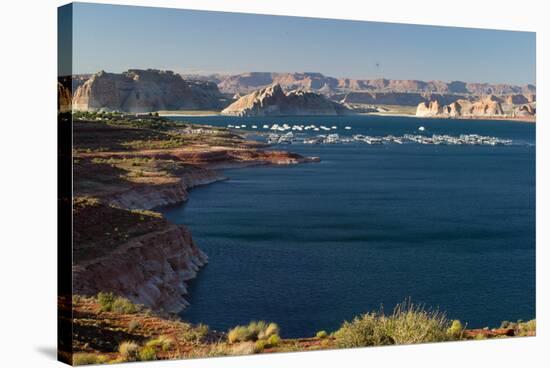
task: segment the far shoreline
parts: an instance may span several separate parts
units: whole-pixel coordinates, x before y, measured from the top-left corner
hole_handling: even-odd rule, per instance
[[[314,118],[325,117],[329,118],[334,117],[340,117],[363,116],[400,117],[420,119],[442,119],[451,121],[454,120],[478,120],[515,122],[536,124],[536,118],[504,117],[493,116],[495,117],[480,116],[476,117],[472,116],[450,117],[438,116],[418,116],[413,114],[376,112],[351,114],[347,115],[284,115],[245,117],[230,115],[225,115],[220,112],[195,110],[188,111],[190,110],[181,111],[175,110],[173,111],[161,111],[157,112],[160,117],[217,117],[240,118],[244,119],[251,118],[283,118],[288,117],[293,118],[297,118],[301,117],[306,118]]]

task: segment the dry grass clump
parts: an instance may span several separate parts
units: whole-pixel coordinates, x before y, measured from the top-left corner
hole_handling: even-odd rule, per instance
[[[81,365],[100,364],[104,364],[108,362],[108,358],[106,356],[98,354],[88,353],[77,353],[73,355],[72,362],[75,366]]]
[[[229,355],[248,355],[253,354],[259,352],[258,348],[254,342],[250,341],[246,341],[238,344],[231,347],[231,354]]]
[[[536,334],[536,320],[535,319],[525,322],[518,322],[516,327],[517,335],[520,336],[532,336]]]
[[[271,336],[279,334],[279,326],[275,323],[268,323],[264,321],[254,321],[245,326],[237,326],[228,332],[228,340],[230,343],[262,340],[267,340]]]
[[[196,344],[201,344],[208,335],[209,331],[209,327],[203,324],[199,324],[196,326],[189,326],[189,328],[185,328],[179,335],[182,340],[189,343]]]
[[[324,330],[323,330],[316,332],[316,337],[320,339],[324,339],[324,338],[328,337],[328,333]]]
[[[452,327],[445,315],[437,311],[427,310],[421,305],[415,305],[410,302],[405,302],[396,306],[391,315],[386,315],[381,312],[368,313],[358,317],[350,322],[345,322],[335,334],[337,345],[343,348],[400,344],[410,344],[430,342],[447,341],[452,337],[447,331]],[[455,329],[450,330],[454,332],[458,328],[455,324]]]
[[[152,348],[156,350],[161,350],[165,352],[169,350],[174,346],[175,342],[174,338],[171,337],[166,335],[162,335],[158,337],[153,339],[152,339],[147,342],[145,346],[148,347]]]
[[[453,320],[450,327],[447,330],[447,334],[451,337],[455,339],[460,339],[463,337],[465,328],[463,327],[462,323],[458,320]]]
[[[140,349],[139,354],[139,360],[142,361],[147,361],[156,360],[157,356],[156,354],[156,350],[152,347],[148,346],[145,346]]]
[[[119,345],[119,349],[120,359],[125,362],[130,362],[139,361],[139,353],[140,349],[138,344],[134,342],[130,341],[125,341],[127,342],[123,342]]]
[[[129,314],[137,313],[140,309],[140,307],[133,303],[128,299],[119,296],[115,296],[112,292],[99,292],[96,297],[100,305],[101,311],[106,312],[115,312]]]

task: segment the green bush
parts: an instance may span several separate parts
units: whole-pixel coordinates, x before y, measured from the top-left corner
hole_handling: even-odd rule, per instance
[[[320,339],[324,339],[324,338],[328,337],[328,333],[326,331],[322,330],[316,333],[316,337]]]
[[[200,343],[205,339],[209,332],[209,327],[203,324],[199,324],[199,325],[192,327],[187,328],[182,331],[180,335],[181,339],[187,342],[196,344]]]
[[[484,334],[480,333],[474,336],[475,341],[476,340],[483,340],[487,339],[487,336]]]
[[[138,307],[129,300],[125,298],[121,297],[116,297],[113,303],[112,304],[112,311],[120,313],[131,314],[135,313],[138,311]]]
[[[269,347],[275,347],[279,345],[281,339],[280,339],[279,335],[275,334],[276,335],[271,335],[267,340],[267,345],[268,343]]]
[[[453,320],[451,325],[447,330],[447,334],[451,337],[457,339],[461,338],[463,334],[464,328],[462,324],[459,320]]]
[[[344,348],[348,348],[370,346],[389,345],[394,343],[393,339],[388,335],[385,326],[385,317],[374,313],[369,313],[355,318],[350,322],[344,322],[340,329],[335,334],[336,342],[337,346]]]
[[[108,311],[112,311],[113,305],[115,298],[115,297],[112,292],[107,293],[105,292],[101,292],[97,294],[97,299],[100,305],[101,311],[105,312]]]
[[[279,328],[277,324],[273,323],[268,323],[264,321],[253,321],[247,326],[237,326],[228,332],[228,341],[231,343],[249,341],[263,340],[267,339],[271,336],[279,334]]]
[[[100,306],[101,311],[106,312],[115,311],[113,312],[131,314],[138,312],[139,307],[127,299],[122,297],[116,296],[111,292],[101,292],[97,294],[97,299]]]
[[[156,360],[157,356],[156,357],[156,352],[154,348],[149,346],[146,346],[139,350],[139,360],[143,361],[147,361]]]
[[[265,340],[256,340],[254,344],[254,351],[256,352],[260,352],[264,350],[268,344],[267,343]]]
[[[175,343],[173,338],[169,336],[165,335],[162,335],[154,339],[150,340],[146,343],[146,346],[155,349],[160,349],[163,351],[168,351],[174,344]]]
[[[129,362],[138,361],[139,359],[139,347],[136,343],[131,341],[126,341],[128,342],[122,342],[119,346],[119,351],[120,357],[122,361]]]
[[[108,359],[103,355],[94,354],[90,353],[77,353],[75,354],[74,354],[72,359],[73,361],[73,365],[81,365],[98,364],[102,364],[106,363]]]

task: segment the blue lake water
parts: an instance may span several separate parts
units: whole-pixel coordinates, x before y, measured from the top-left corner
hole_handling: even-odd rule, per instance
[[[535,317],[535,124],[495,121],[421,119],[398,117],[355,116],[350,117],[237,118],[225,117],[196,117],[179,119],[212,125],[282,123],[309,123],[352,127],[351,131],[337,130],[342,135],[361,134],[376,135],[416,133],[421,125],[426,128],[425,134],[480,134],[512,139],[513,146],[454,146],[407,144],[369,145],[363,144],[311,145],[295,144],[277,147],[309,156],[319,156],[322,162],[290,166],[265,166],[224,171],[229,180],[194,189],[187,204],[161,209],[172,222],[188,225],[196,242],[208,254],[210,262],[190,284],[190,306],[180,314],[183,319],[221,330],[260,319],[277,322],[284,337],[312,336],[319,330],[335,330],[343,321],[381,306],[390,311],[394,305],[406,299],[445,311],[449,317],[467,322],[470,327],[498,326],[502,320],[530,319]]]

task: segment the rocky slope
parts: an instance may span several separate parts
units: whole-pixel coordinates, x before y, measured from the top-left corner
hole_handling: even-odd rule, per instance
[[[91,225],[85,223],[101,215],[109,215],[110,224],[103,226],[103,230],[113,234],[121,233],[126,230],[119,218],[135,215],[132,221],[149,223],[152,228],[143,230],[143,234],[133,234],[128,241],[123,241],[112,249],[107,249],[108,244],[96,240],[93,251],[98,253],[98,248],[103,247],[103,252],[96,257],[89,257],[87,252],[77,251],[78,260],[73,267],[73,289],[75,293],[86,295],[94,295],[101,291],[110,291],[126,297],[136,303],[148,306],[153,309],[176,313],[188,305],[184,297],[187,293],[187,281],[195,277],[200,267],[206,264],[208,258],[194,243],[186,227],[167,223],[164,219],[155,219],[153,214],[137,212],[133,213],[115,214],[119,209],[102,205],[97,205],[75,210],[76,238],[80,241],[88,235],[83,229],[90,229]],[[85,215],[88,219],[81,219]],[[111,224],[116,224],[115,228]]]
[[[73,183],[74,196],[73,209],[74,232],[73,243],[73,287],[75,294],[94,295],[100,291],[111,292],[153,309],[175,312],[186,307],[187,281],[195,276],[199,268],[207,262],[207,258],[194,243],[189,232],[185,226],[171,224],[158,213],[149,210],[159,206],[180,203],[188,199],[188,192],[192,187],[226,179],[214,169],[227,167],[266,164],[293,164],[315,160],[287,152],[264,150],[261,144],[243,139],[222,128],[175,123],[161,118],[142,116],[138,119],[117,114],[80,112],[73,114],[73,140],[74,144]]]
[[[273,116],[296,115],[339,115],[352,113],[352,111],[337,103],[329,100],[320,94],[309,92],[295,90],[285,93],[279,84],[274,85],[261,89],[244,96],[223,110],[222,114],[226,115],[245,116]]]
[[[148,70],[138,70],[134,69],[120,74],[101,72],[95,74],[84,82],[80,80],[73,97],[73,108],[78,111],[95,111],[99,110],[133,112],[147,112],[161,110],[200,109],[216,109],[222,107],[224,98],[214,83],[205,81],[189,81],[170,71]]]

